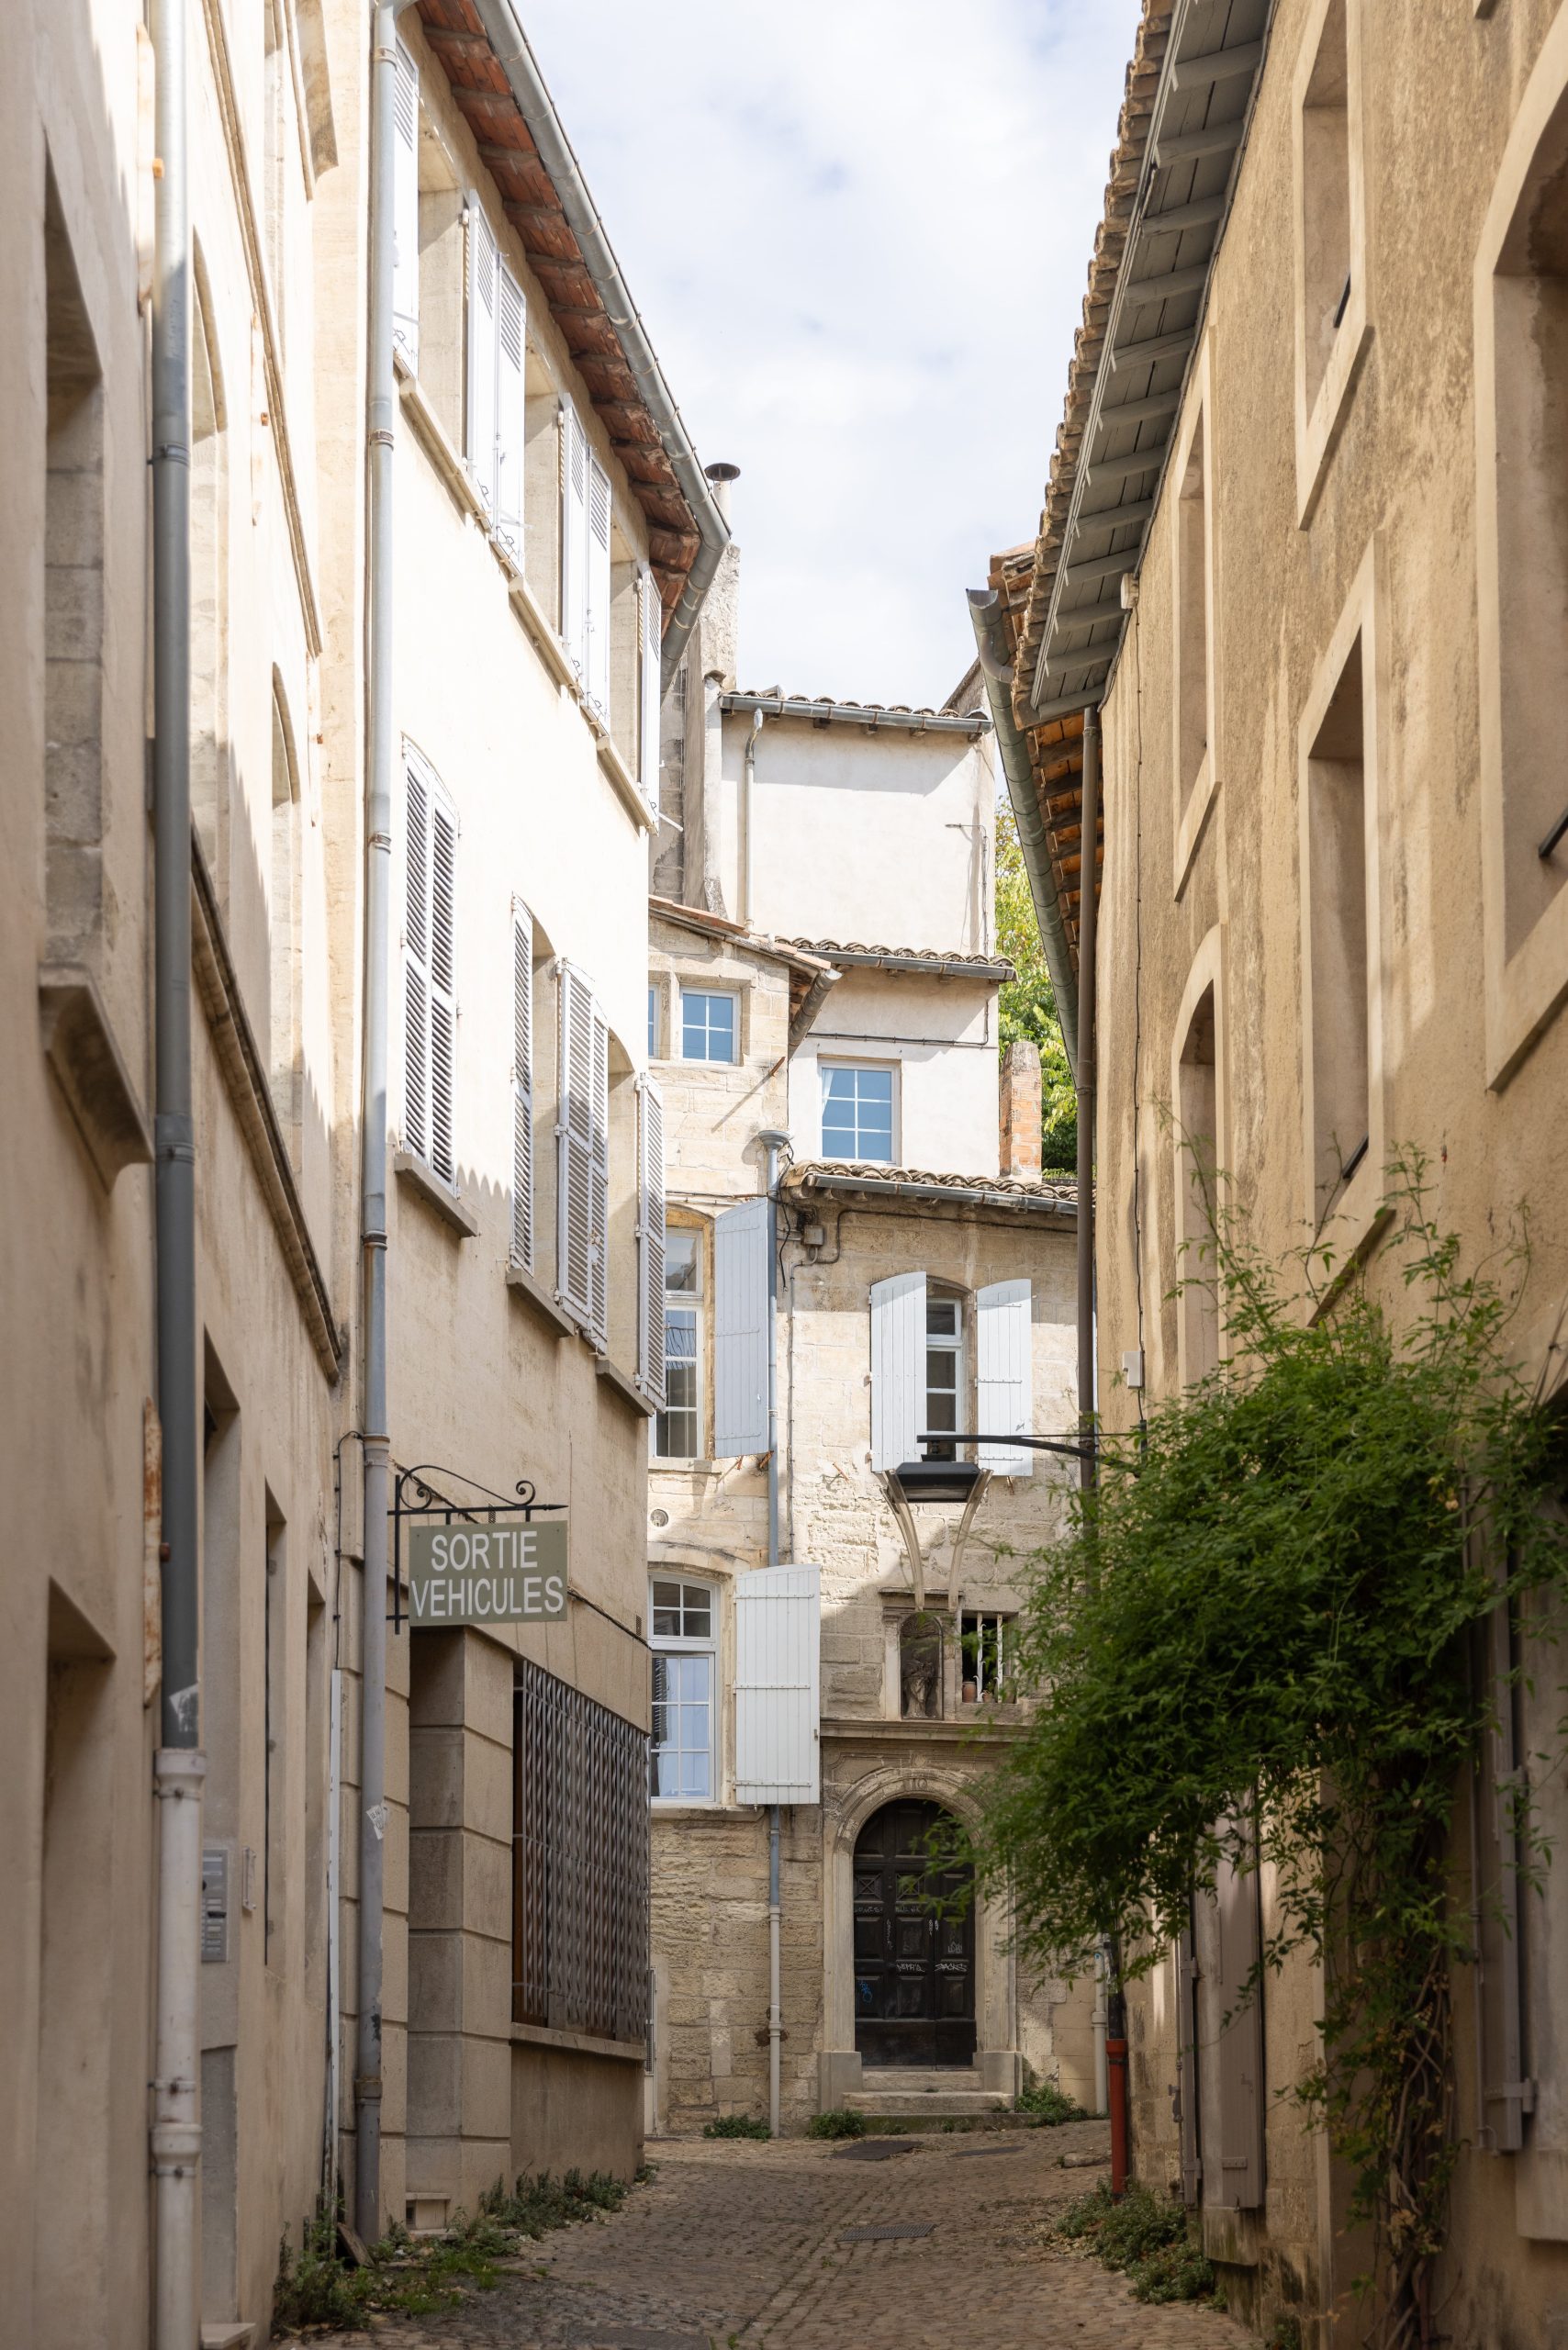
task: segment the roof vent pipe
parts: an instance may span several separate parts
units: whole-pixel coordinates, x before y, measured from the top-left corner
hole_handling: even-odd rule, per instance
[[[713,487],[714,501],[727,527],[731,519],[731,485],[740,476],[741,467],[731,463],[718,462],[704,467],[705,477]]]

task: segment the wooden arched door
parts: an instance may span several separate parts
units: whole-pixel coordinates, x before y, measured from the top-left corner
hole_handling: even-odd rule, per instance
[[[937,1804],[911,1800],[886,1805],[867,1821],[857,1842],[854,1863],[856,2046],[867,2066],[967,2066],[973,2063],[976,2045],[973,1900],[955,1913],[946,1904],[970,1886],[969,1869],[932,1869],[928,1843],[931,1830],[945,1815]],[[945,1903],[940,1913],[930,1906],[934,1894]]]

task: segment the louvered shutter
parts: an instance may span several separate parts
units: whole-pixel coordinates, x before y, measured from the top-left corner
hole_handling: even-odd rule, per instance
[[[608,474],[590,449],[588,453],[588,539],[587,560],[586,682],[587,696],[601,716],[608,718],[610,633],[610,487]]]
[[[559,1111],[557,1127],[557,1294],[562,1305],[586,1327],[591,1320],[593,1281],[591,1262],[594,1038],[594,1010],[591,986],[581,972],[564,960],[556,966],[557,988]]]
[[[742,1804],[814,1804],[820,1800],[819,1741],[820,1569],[810,1564],[756,1570],[737,1579],[734,1588],[736,1635],[735,1698],[735,1800]]]
[[[528,1271],[533,1269],[532,938],[532,918],[526,906],[513,902],[514,1035],[512,1074],[513,1152],[510,1253],[512,1261]]]
[[[1027,1432],[1032,1429],[1031,1283],[1025,1279],[999,1282],[980,1289],[977,1294],[977,1427],[995,1434]],[[980,1464],[996,1472],[1014,1476],[1033,1474],[1034,1453],[1025,1447],[980,1446],[978,1454]]]
[[[923,1271],[897,1274],[873,1284],[870,1291],[871,1443],[873,1471],[885,1472],[921,1457],[917,1438],[924,1424],[924,1351],[926,1319],[926,1277]]]
[[[641,585],[641,637],[642,643],[640,714],[640,784],[644,799],[656,814],[660,802],[660,730],[663,608],[655,578],[651,571],[644,574]]]
[[[609,1169],[609,1028],[596,1002],[592,1012],[592,1144],[590,1164],[590,1259],[591,1271],[589,1336],[599,1352],[608,1350],[608,1292],[610,1197]]]
[[[767,1371],[767,1309],[772,1266],[770,1202],[756,1196],[716,1217],[714,1227],[714,1456],[720,1459],[766,1453],[768,1448]]]
[[[403,1133],[407,1148],[426,1158],[430,1150],[429,1058],[430,1051],[430,799],[422,778],[411,762],[406,767],[404,882],[404,1044]]]
[[[498,269],[498,308],[494,529],[520,566],[523,551],[523,476],[525,406],[525,304],[521,287],[503,262]]]
[[[417,370],[419,336],[419,189],[418,185],[419,71],[408,48],[398,40],[394,103],[393,295],[394,341]]]
[[[666,1223],[663,1098],[655,1082],[644,1074],[637,1080],[639,1149],[638,1255],[638,1382],[650,1401],[662,1409],[666,1400],[665,1283],[666,1276]]]
[[[1475,1765],[1474,1852],[1473,1863],[1480,1900],[1476,1985],[1479,2143],[1489,2151],[1510,2154],[1522,2148],[1529,2091],[1523,2076],[1522,1968],[1518,1831],[1516,1810],[1519,1784],[1515,1718],[1515,1643],[1510,1607],[1500,1599],[1477,1630],[1479,1679],[1488,1687],[1492,1714]],[[1500,1572],[1493,1562],[1494,1583]]]
[[[467,199],[469,259],[467,380],[467,467],[488,513],[496,509],[496,476],[498,255],[495,236],[476,194],[471,192]]]
[[[561,445],[562,484],[562,557],[561,633],[565,648],[579,677],[585,676],[588,581],[588,445],[581,423],[571,402],[562,404]]]
[[[1212,1919],[1215,1962],[1206,1987],[1204,2038],[1214,2038],[1217,2103],[1214,2130],[1204,2129],[1204,2200],[1223,2208],[1250,2210],[1262,2205],[1264,2180],[1262,2075],[1261,1981],[1253,1975],[1260,1956],[1259,1884],[1256,1866],[1239,1872],[1230,1858],[1222,1855],[1217,1865]]]
[[[454,1108],[456,1032],[455,950],[455,823],[449,811],[432,796],[431,831],[431,1028],[430,1080],[431,1123],[430,1162],[435,1171],[448,1183],[455,1183]]]

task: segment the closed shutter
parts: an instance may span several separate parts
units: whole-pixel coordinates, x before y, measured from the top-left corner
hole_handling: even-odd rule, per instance
[[[1227,2209],[1252,2210],[1262,2205],[1264,2180],[1261,1981],[1256,1972],[1260,1956],[1259,1882],[1255,1865],[1239,1872],[1229,1858],[1222,1855],[1217,1865],[1212,1925],[1215,1960],[1204,2003],[1204,2036],[1215,2038],[1217,2103],[1214,2132],[1204,2129],[1204,2201]]]
[[[590,982],[573,966],[562,960],[557,966],[558,1050],[557,1196],[557,1295],[563,1306],[586,1327],[591,1322],[593,1299],[592,1221],[594,1005]]]
[[[397,43],[394,107],[393,290],[394,341],[417,371],[419,335],[419,188],[418,184],[419,73],[411,54],[400,39]]]
[[[1489,1690],[1493,1718],[1484,1734],[1477,1762],[1473,1807],[1475,1878],[1480,1899],[1476,1991],[1478,2034],[1478,2141],[1482,2147],[1499,2154],[1518,2151],[1524,2143],[1524,2115],[1533,2102],[1533,2085],[1526,2085],[1523,2067],[1521,1919],[1518,1895],[1519,1852],[1516,1807],[1520,1785],[1515,1715],[1517,1660],[1512,1609],[1500,1600],[1478,1629],[1480,1678]]]
[[[589,1336],[599,1352],[608,1350],[609,1181],[609,1091],[608,1081],[609,1028],[596,1002],[592,1013],[593,1089],[592,1104],[593,1124],[590,1170],[590,1258],[591,1272]]]
[[[430,1052],[430,795],[417,768],[410,763],[406,766],[404,877],[404,1014],[403,1136],[408,1150],[428,1159],[430,1149],[429,1056]]]
[[[977,1292],[977,1353],[978,1428],[999,1435],[1032,1430],[1031,1284],[1027,1279],[997,1282]],[[1034,1454],[1026,1447],[980,1446],[978,1454],[980,1464],[996,1472],[1014,1476],[1033,1474]]]
[[[641,636],[642,640],[639,779],[644,797],[655,814],[660,805],[660,733],[663,606],[655,579],[651,570],[644,575],[641,587]]]
[[[494,511],[496,497],[496,394],[497,386],[498,254],[495,236],[476,194],[471,192],[467,199],[469,266],[467,376],[467,465],[487,514]]]
[[[638,1247],[638,1383],[650,1401],[662,1409],[666,1401],[665,1285],[666,1272],[666,1219],[663,1098],[655,1082],[645,1074],[637,1080],[639,1154]]]
[[[1197,1964],[1190,1919],[1170,1953],[1175,1984],[1174,2015],[1177,2042],[1176,2119],[1178,2125],[1182,2201],[1190,2207],[1200,2202],[1202,2174],[1199,2129],[1198,2036],[1195,2000]]]
[[[494,517],[494,531],[521,567],[523,552],[523,500],[525,398],[525,304],[521,287],[503,262],[498,268],[498,308]]]
[[[441,800],[432,797],[431,836],[431,1166],[446,1182],[456,1183],[454,1125],[454,1104],[457,1007],[455,987],[455,822]]]
[[[586,688],[588,699],[602,717],[608,718],[610,633],[610,487],[608,474],[591,450],[587,453],[588,480],[587,614],[586,624]]]
[[[924,1426],[926,1278],[924,1272],[905,1272],[873,1283],[870,1293],[871,1411],[872,1468],[880,1473],[921,1457],[917,1438]]]
[[[513,912],[514,995],[514,1039],[511,1080],[512,1097],[513,1150],[510,1251],[512,1262],[530,1271],[533,1269],[532,953],[533,940],[532,919],[527,907],[514,901]]]
[[[585,675],[588,560],[588,443],[574,405],[564,400],[561,412],[562,516],[561,548],[561,633],[564,646],[580,679]]]
[[[820,1800],[819,1729],[820,1570],[809,1564],[763,1569],[740,1576],[735,1584],[736,1654],[735,1681],[735,1801],[742,1804],[814,1804]]]
[[[720,1459],[766,1454],[768,1449],[767,1369],[767,1315],[772,1263],[771,1203],[766,1197],[756,1197],[717,1217],[714,1224],[714,1455]]]

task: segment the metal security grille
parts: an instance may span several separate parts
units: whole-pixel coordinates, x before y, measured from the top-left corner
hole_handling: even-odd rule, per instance
[[[513,1965],[512,2020],[626,2041],[643,2040],[646,2032],[648,1944],[648,1740],[645,1733],[531,1662],[519,1660],[514,1685]]]

